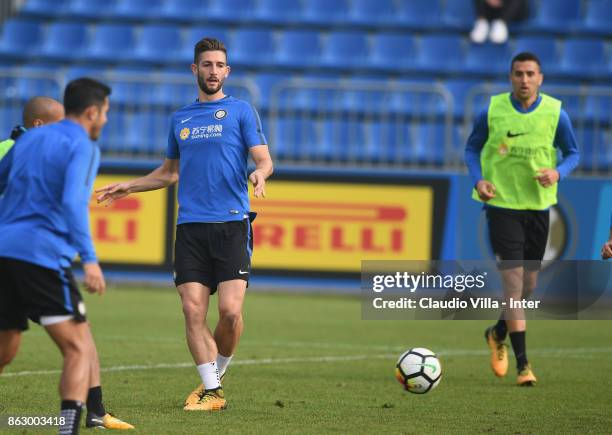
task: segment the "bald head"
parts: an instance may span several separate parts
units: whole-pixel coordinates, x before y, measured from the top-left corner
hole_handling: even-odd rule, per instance
[[[39,127],[46,124],[57,122],[63,119],[65,114],[63,105],[58,101],[50,97],[36,96],[27,101],[23,111],[23,125],[28,129],[35,127]]]

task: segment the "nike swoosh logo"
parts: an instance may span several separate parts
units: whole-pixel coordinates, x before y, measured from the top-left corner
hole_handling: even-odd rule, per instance
[[[430,364],[424,363],[426,364],[409,364],[411,365],[422,366],[430,368],[434,374],[437,370],[437,369],[436,365],[432,364]]]
[[[238,273],[241,274],[247,274],[250,272],[246,271],[239,270]]]
[[[181,123],[182,124],[188,121],[193,118],[193,117],[193,116],[186,119],[180,121]]]
[[[96,423],[103,424],[103,420],[101,419],[93,418],[89,420],[91,421],[90,422]]]
[[[524,132],[522,133],[514,133],[514,134],[509,131],[507,131],[507,137],[510,138],[516,137],[518,136],[525,135],[528,134]]]

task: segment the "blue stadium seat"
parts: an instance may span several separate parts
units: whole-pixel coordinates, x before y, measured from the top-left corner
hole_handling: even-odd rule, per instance
[[[466,106],[470,97],[470,92],[476,87],[478,86],[483,82],[472,79],[465,79],[461,78],[457,79],[452,78],[450,79],[446,79],[443,84],[451,94],[453,98],[453,115],[457,118],[462,118],[465,116]]]
[[[132,152],[151,155],[165,153],[167,146],[168,130],[170,123],[170,118],[162,111],[143,111],[129,114],[126,120],[126,125],[131,126],[124,133],[124,143],[127,151]]]
[[[69,0],[27,0],[23,6],[19,11],[22,16],[41,17],[53,17],[60,16],[63,12]]]
[[[526,23],[525,27],[539,30],[548,31],[554,33],[566,34],[574,29],[579,21],[581,14],[581,0],[546,0],[539,3],[539,7],[534,18],[530,20]]]
[[[416,159],[421,163],[439,165],[443,164],[446,159],[451,159],[451,153],[447,152],[446,141],[447,130],[443,123],[433,123],[427,122],[416,124],[415,141],[415,145],[414,149]],[[454,143],[458,143],[458,139],[454,133],[453,126],[449,127],[451,141],[448,148],[451,149]]]
[[[255,10],[255,0],[211,0],[210,7],[205,10],[205,17],[210,20],[230,23],[252,21]]]
[[[328,119],[322,120],[322,127],[320,140],[315,151],[310,157],[319,160],[348,161],[358,161],[360,151],[367,139],[365,129],[363,122],[355,120],[350,120]]]
[[[37,53],[37,56],[51,60],[68,61],[79,57],[86,43],[87,37],[87,28],[85,24],[77,23],[53,22],[48,29],[47,35],[40,49]]]
[[[374,163],[393,163],[410,161],[412,157],[413,135],[413,129],[411,123],[407,122],[374,121],[365,125],[367,138],[361,154],[363,161]]]
[[[521,36],[516,39],[514,47],[514,54],[517,54],[521,52],[532,52],[538,56],[542,64],[542,69],[544,73],[556,71],[556,67],[559,60],[559,52],[556,40],[553,36],[545,35],[539,36]],[[510,66],[508,61],[507,67],[509,71]]]
[[[197,23],[206,17],[206,11],[209,7],[211,0],[167,0],[163,5],[158,14],[160,19],[164,22],[173,21],[181,23]]]
[[[0,40],[0,57],[11,59],[25,59],[29,57],[34,49],[39,46],[42,36],[42,26],[40,22],[31,20],[16,19],[12,19],[7,21],[3,27],[2,37]]]
[[[269,65],[273,62],[273,58],[275,50],[272,32],[265,29],[252,29],[242,27],[235,31],[230,45],[231,49],[232,64],[235,64],[249,67]]]
[[[581,31],[609,37],[612,36],[612,0],[590,0],[587,4],[587,9],[586,16],[581,26]]]
[[[134,41],[134,31],[133,26],[126,24],[98,24],[87,48],[83,56],[87,60],[110,63],[115,63],[120,62],[129,58],[133,51]]]
[[[270,98],[272,97],[272,93],[289,78],[286,73],[276,72],[260,72],[255,76],[254,81],[260,93],[260,97],[256,108],[262,112],[267,112],[270,108]]]
[[[576,92],[576,87],[563,82],[557,82],[545,79],[541,91],[562,101],[562,109],[566,111],[572,121],[576,122],[584,117],[584,98],[579,96]]]
[[[607,171],[612,169],[612,132],[609,130],[589,128],[577,132],[577,139],[581,153],[581,161],[580,166],[585,169],[590,170],[598,170]]]
[[[462,71],[464,63],[464,52],[461,38],[455,35],[436,34],[432,35],[426,35],[421,38],[419,51],[417,59],[417,65],[419,69],[427,72],[436,73],[445,72],[449,73]]]
[[[353,0],[347,18],[350,23],[356,25],[361,25],[374,27],[378,27],[382,25],[388,26],[396,23],[398,19],[398,12],[395,7],[395,2],[392,0]]]
[[[253,18],[258,22],[270,24],[279,24],[284,26],[299,22],[302,16],[302,2],[298,0],[260,0],[254,13]]]
[[[302,16],[303,22],[315,25],[332,25],[342,23],[346,21],[346,14],[349,9],[350,5],[348,0],[336,0],[332,1],[326,0],[310,0],[305,3],[303,18]]]
[[[602,95],[590,95],[586,98],[585,105],[585,116],[587,120],[595,124],[610,126],[612,126],[612,95],[609,96],[610,88],[602,88]],[[598,88],[592,86],[591,91],[596,91]]]
[[[372,48],[369,59],[369,67],[384,71],[408,71],[414,69],[414,64],[417,52],[414,36],[406,33],[402,33],[378,32],[373,37]]]
[[[403,26],[407,26],[413,29],[417,29],[421,30],[439,26],[441,22],[442,10],[440,0],[401,0],[399,13],[395,21]],[[464,6],[465,2],[459,2]]]
[[[104,81],[104,75],[108,72],[107,68],[96,65],[70,65],[65,71],[65,79],[68,81],[78,78],[84,77],[88,77]],[[114,96],[115,95],[111,95],[111,102]]]
[[[70,0],[66,6],[62,15],[67,17],[84,19],[95,20],[105,19],[115,7],[117,0]]]
[[[138,42],[135,47],[130,60],[152,64],[164,64],[177,62],[181,62],[180,51],[182,45],[180,29],[176,26],[169,24],[148,24],[143,27]]]
[[[511,54],[507,44],[496,44],[488,43],[486,44],[470,44],[466,57],[463,70],[468,73],[473,74],[498,75],[509,71],[508,63],[511,58]]]
[[[322,48],[320,32],[312,30],[288,29],[281,33],[277,51],[275,58],[275,62],[278,66],[293,68],[316,68],[321,57]]]
[[[17,125],[22,124],[22,101],[4,101],[4,104],[0,104],[0,131],[3,131],[6,136],[11,130],[11,129]],[[4,81],[0,79],[0,84]]]
[[[598,78],[606,73],[606,66],[604,62],[605,56],[605,48],[604,43],[601,39],[589,38],[581,39],[565,39],[563,54],[559,67],[559,72],[570,77],[575,77]]]
[[[117,1],[112,10],[109,10],[109,17],[116,20],[120,20],[139,21],[148,20],[152,18],[157,18],[165,0],[117,0]]]
[[[355,67],[364,67],[368,61],[368,42],[366,33],[355,31],[332,31],[329,35],[323,54],[321,61],[322,65],[343,69]]]
[[[316,155],[316,147],[318,143],[318,125],[313,119],[305,117],[285,116],[280,116],[270,128],[274,130],[270,138],[270,146],[274,156],[281,159],[298,160],[306,158],[311,155]]]
[[[447,29],[454,29],[462,31],[469,31],[472,27],[474,23],[476,15],[474,8],[474,2],[470,1],[451,1],[446,2],[444,10],[442,14],[442,24]]]
[[[225,43],[226,45],[229,44],[230,34],[225,27],[212,25],[205,25],[203,26],[195,26],[188,29],[187,35],[182,46],[179,50],[177,57],[179,61],[188,64],[193,63],[194,47],[197,42],[206,37],[210,37],[218,39]],[[232,62],[231,51],[227,62]]]

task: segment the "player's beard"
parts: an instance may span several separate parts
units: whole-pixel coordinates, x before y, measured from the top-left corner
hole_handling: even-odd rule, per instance
[[[213,88],[209,87],[206,81],[204,76],[198,73],[197,78],[199,88],[203,91],[201,92],[203,92],[208,95],[213,95],[219,91],[222,87],[224,83],[224,80],[220,78],[218,80],[218,85]]]

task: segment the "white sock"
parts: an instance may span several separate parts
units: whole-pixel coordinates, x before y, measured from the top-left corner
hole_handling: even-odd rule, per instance
[[[232,359],[233,355],[228,357],[224,356],[219,353],[217,355],[216,363],[219,371],[219,375],[222,376],[225,372]]]
[[[199,373],[203,383],[206,390],[212,390],[220,387],[219,372],[217,368],[216,364],[213,360],[212,362],[202,364],[197,366],[197,369]]]

